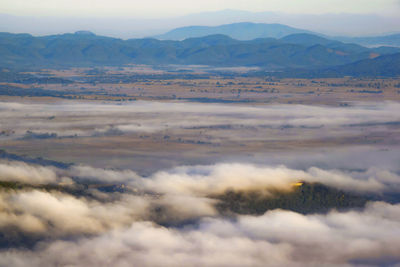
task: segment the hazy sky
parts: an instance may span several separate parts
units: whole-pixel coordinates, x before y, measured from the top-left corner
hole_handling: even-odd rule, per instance
[[[153,17],[184,15],[190,13],[195,13],[205,11],[212,11],[224,9],[238,9],[256,12],[260,11],[277,11],[291,13],[308,13],[312,14],[333,13],[374,13],[393,16],[400,14],[400,0],[200,0],[193,1],[183,0],[73,0],[0,0],[0,13],[4,13],[16,15],[55,16],[75,16],[96,17],[113,16],[136,17]]]
[[[331,35],[339,35],[362,36],[387,34],[400,32],[400,0],[195,0],[51,0],[0,0],[0,32],[29,33],[36,35],[44,35],[89,30],[97,34],[123,38],[137,38],[157,35],[178,27],[194,25],[218,25],[239,22],[278,23]]]

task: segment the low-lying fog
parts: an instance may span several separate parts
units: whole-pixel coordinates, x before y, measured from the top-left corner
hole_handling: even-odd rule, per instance
[[[7,158],[0,159],[0,266],[267,266],[386,266],[400,264],[400,180],[398,130],[400,126],[400,103],[387,102],[378,104],[368,103],[353,103],[345,107],[285,105],[251,106],[212,104],[139,102],[118,104],[89,102],[83,103],[63,102],[54,104],[20,103],[0,103],[0,140],[2,144],[17,140],[37,140],[53,138],[120,136],[143,132],[149,134],[170,130],[172,136],[177,130],[212,129],[212,139],[246,140],[268,138],[262,129],[284,129],[269,138],[302,142],[309,139],[336,137],[354,137],[354,144],[341,143],[322,152],[292,153],[287,148],[283,154],[267,151],[251,163],[233,159],[235,155],[227,155],[225,159],[206,165],[193,164],[156,171],[146,177],[131,169],[108,169],[91,166],[78,161],[66,168],[35,164]],[[300,184],[318,183],[338,191],[366,199],[366,205],[322,212],[300,213],[284,209],[273,209],[261,214],[224,213],[219,209],[220,197],[228,192],[257,193],[268,199],[278,192],[291,193]],[[371,143],[357,146],[358,137],[375,132],[386,133],[391,143]],[[150,156],[157,166],[157,158]]]
[[[2,131],[9,132],[18,137],[22,137],[28,130],[37,133],[55,133],[59,136],[89,136],[103,134],[118,134],[134,132],[154,132],[167,129],[181,128],[222,126],[239,127],[282,128],[317,128],[320,135],[335,134],[342,131],[339,127],[345,127],[348,132],[355,126],[387,126],[400,124],[400,104],[395,102],[373,103],[353,103],[348,107],[311,106],[301,105],[282,105],[253,106],[218,104],[183,103],[169,103],[136,101],[122,104],[108,103],[99,104],[94,102],[80,103],[67,102],[47,104],[8,103],[0,102],[0,121]]]

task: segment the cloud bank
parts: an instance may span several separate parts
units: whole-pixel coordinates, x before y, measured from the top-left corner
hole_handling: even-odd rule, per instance
[[[277,210],[268,212],[261,216],[241,216],[235,221],[220,219],[202,219],[197,226],[183,229],[161,227],[151,222],[135,222],[126,229],[113,231],[91,238],[83,238],[73,241],[56,241],[44,244],[39,248],[32,251],[16,250],[1,252],[0,264],[6,266],[63,266],[67,265],[82,266],[129,266],[133,265],[148,266],[262,266],[268,265],[279,266],[349,266],[359,264],[365,266],[379,264],[394,264],[399,262],[400,232],[400,206],[383,203],[373,203],[361,212],[352,211],[343,213],[333,212],[326,215],[302,215],[292,212]]]
[[[400,264],[400,204],[372,201],[363,208],[338,211],[333,210],[325,214],[303,214],[278,209],[268,211],[261,215],[237,215],[230,217],[222,216],[214,206],[219,201],[211,196],[228,190],[239,191],[263,190],[267,195],[276,190],[293,190],[293,183],[301,181],[322,183],[340,189],[366,194],[400,193],[400,178],[397,174],[371,167],[367,172],[345,172],[337,170],[325,170],[313,167],[307,170],[296,170],[281,166],[262,166],[246,164],[220,164],[205,166],[184,166],[156,173],[149,177],[142,177],[129,170],[107,170],[84,166],[73,166],[65,170],[16,162],[2,162],[0,166],[0,181],[14,182],[31,186],[15,188],[0,187],[0,266],[110,266],[136,266],[263,266],[268,265],[289,266],[338,266]],[[120,190],[103,190],[110,185],[119,186]],[[55,184],[60,187],[45,187],[46,184]]]

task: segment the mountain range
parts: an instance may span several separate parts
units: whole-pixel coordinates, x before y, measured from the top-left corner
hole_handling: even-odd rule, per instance
[[[365,68],[365,64],[374,64],[375,61],[367,61],[385,55],[400,53],[400,48],[388,47],[367,48],[356,44],[351,44],[329,39],[309,33],[297,33],[288,35],[281,38],[261,38],[250,40],[237,40],[225,35],[219,34],[187,39],[181,41],[165,40],[159,40],[152,38],[124,40],[96,35],[90,32],[80,31],[73,34],[66,34],[35,37],[28,34],[22,34],[0,33],[0,67],[34,67],[38,68],[49,67],[65,67],[132,64],[179,64],[186,65],[191,64],[217,66],[256,66],[269,71],[279,71],[291,69],[324,70],[365,60],[367,62],[360,65],[353,65],[353,68],[361,67]],[[294,31],[289,27],[281,27],[282,30]],[[278,36],[285,35],[278,31],[274,33]],[[395,73],[386,72],[391,75]],[[396,60],[393,64],[397,64]]]
[[[367,37],[344,37],[330,36],[303,29],[291,27],[286,25],[278,24],[255,23],[247,22],[243,22],[239,23],[235,23],[216,26],[192,26],[176,28],[163,34],[154,36],[154,38],[161,40],[182,40],[195,37],[204,37],[209,35],[220,34],[226,35],[238,40],[251,40],[259,38],[281,38],[292,34],[305,33],[313,34],[333,40],[357,44],[370,47],[385,46],[391,46],[400,47],[400,34],[394,34],[381,36]]]

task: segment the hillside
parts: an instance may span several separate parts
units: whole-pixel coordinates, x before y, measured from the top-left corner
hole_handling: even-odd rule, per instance
[[[400,75],[400,53],[381,56],[377,58],[363,60],[353,63],[342,66],[335,67],[328,70],[336,73],[341,76],[367,76],[371,77],[388,76],[396,76]]]
[[[370,59],[366,59],[362,60],[352,63],[333,67],[310,70],[302,69],[288,69],[283,72],[279,73],[270,73],[273,75],[283,77],[299,77],[304,78],[327,77],[333,77],[331,78],[348,76],[357,77],[395,77],[400,76],[400,53],[393,54],[385,55],[376,58]]]

